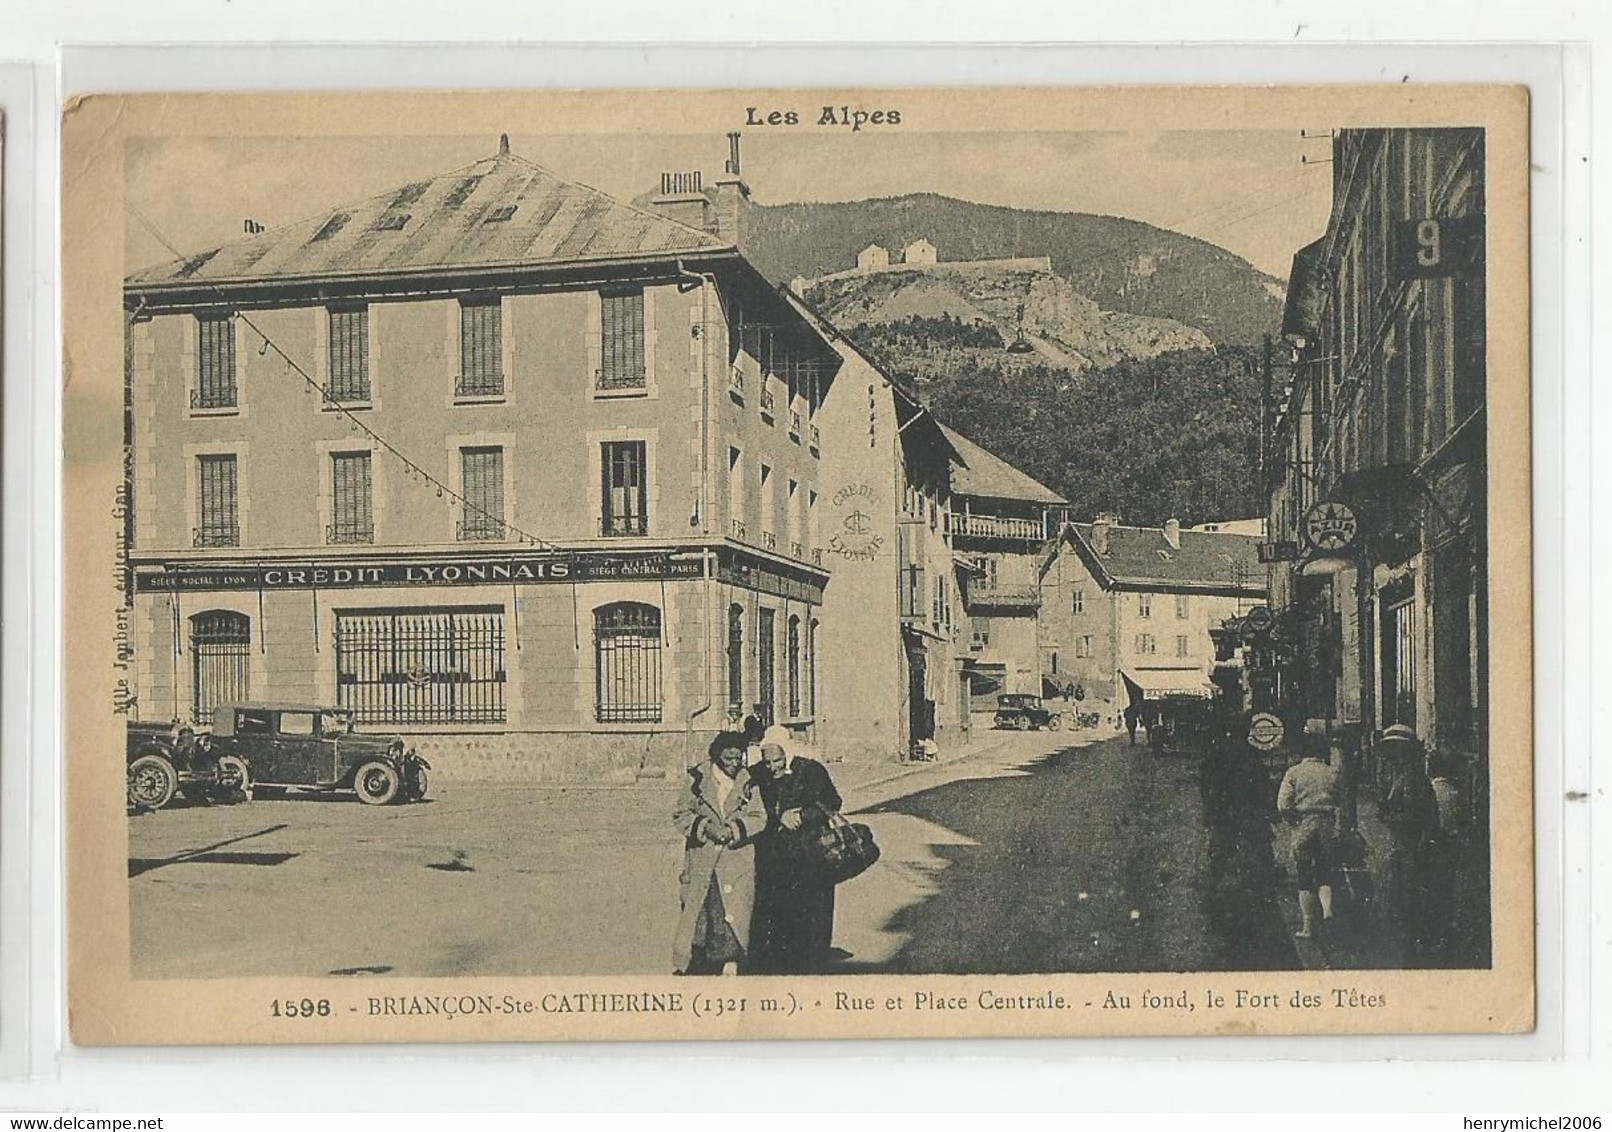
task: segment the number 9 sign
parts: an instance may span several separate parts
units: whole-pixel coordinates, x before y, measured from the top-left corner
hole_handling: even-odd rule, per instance
[[[1424,217],[1399,222],[1397,229],[1400,274],[1406,279],[1454,276],[1476,268],[1481,271],[1482,255],[1483,219],[1481,215],[1456,217]]]
[[[1416,262],[1419,267],[1426,269],[1437,269],[1441,264],[1441,225],[1438,219],[1423,219],[1416,222],[1415,228],[1416,246]]]

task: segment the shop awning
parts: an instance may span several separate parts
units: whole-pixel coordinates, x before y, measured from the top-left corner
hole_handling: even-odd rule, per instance
[[[1144,700],[1154,700],[1169,696],[1201,698],[1213,698],[1216,689],[1200,668],[1179,668],[1175,669],[1134,669],[1121,672],[1131,703],[1136,704]]]

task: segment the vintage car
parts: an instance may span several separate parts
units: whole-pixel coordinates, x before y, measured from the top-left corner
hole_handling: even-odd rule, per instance
[[[1062,727],[1062,714],[1048,710],[1040,697],[1029,694],[1003,694],[998,696],[998,706],[993,718],[993,727],[1001,729],[1036,730],[1043,728],[1056,731]]]
[[[1151,712],[1148,734],[1149,746],[1157,753],[1203,752],[1214,744],[1219,721],[1213,701],[1201,696],[1165,694],[1149,701]]]
[[[398,736],[358,733],[351,713],[341,709],[290,703],[229,703],[215,709],[211,743],[221,759],[234,757],[245,767],[247,792],[263,788],[355,792],[361,802],[372,805],[421,800],[426,795],[428,764]]]
[[[232,801],[244,797],[246,765],[233,756],[222,757],[212,748],[210,735],[178,722],[166,723],[129,721],[126,730],[127,805],[134,810],[156,810],[165,807],[178,796],[193,802]]]

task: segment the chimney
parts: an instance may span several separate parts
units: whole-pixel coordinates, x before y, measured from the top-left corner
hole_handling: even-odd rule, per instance
[[[730,149],[723,174],[716,182],[713,204],[714,224],[707,227],[716,235],[742,249],[745,235],[746,218],[750,205],[751,189],[743,179],[740,155],[740,132],[731,130],[727,135]]]
[[[710,201],[703,190],[701,172],[665,172],[661,173],[659,193],[651,200],[652,208],[673,220],[702,231],[713,231]]]
[[[722,174],[708,190],[699,171],[662,173],[659,193],[651,201],[651,207],[671,219],[706,232],[736,246],[741,246],[745,216],[750,206],[750,190],[740,173],[739,133],[731,131],[728,135],[730,149]]]
[[[1178,519],[1172,518],[1166,521],[1163,527],[1164,538],[1171,548],[1180,550],[1180,525]]]
[[[510,152],[510,139],[507,133],[500,134],[499,147],[499,156],[507,156]]]
[[[1091,540],[1094,551],[1100,556],[1106,556],[1109,552],[1109,536],[1113,528],[1119,524],[1119,517],[1111,513],[1102,513],[1097,516],[1093,523],[1091,535]]]

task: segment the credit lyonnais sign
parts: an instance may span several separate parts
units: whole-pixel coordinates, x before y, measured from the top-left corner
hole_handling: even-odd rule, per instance
[[[179,566],[140,569],[135,575],[137,592],[309,589],[396,586],[567,583],[627,580],[671,580],[703,577],[702,560],[674,558],[664,555],[641,556],[579,554],[566,556],[458,559],[433,562],[372,562],[255,565]]]

